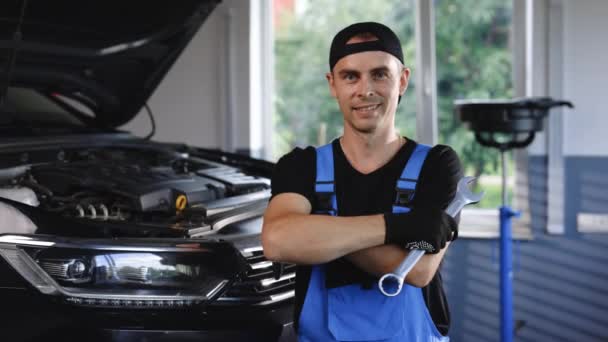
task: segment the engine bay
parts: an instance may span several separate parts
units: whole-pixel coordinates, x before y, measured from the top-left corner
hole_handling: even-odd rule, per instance
[[[247,174],[239,168],[168,149],[142,149],[113,147],[61,150],[56,155],[55,160],[35,161],[7,169],[0,169],[0,197],[6,198],[32,206],[57,216],[118,227],[128,225],[130,230],[155,236],[161,231],[171,231],[171,235],[188,235],[201,234],[211,229],[214,222],[239,208],[269,198],[269,179]],[[115,236],[133,235],[125,232],[109,234]]]

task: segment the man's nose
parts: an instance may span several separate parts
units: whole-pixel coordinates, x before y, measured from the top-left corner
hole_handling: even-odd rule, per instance
[[[371,79],[370,79],[366,77],[362,77],[358,88],[358,94],[356,94],[360,97],[370,97],[375,95],[375,89],[374,84]]]

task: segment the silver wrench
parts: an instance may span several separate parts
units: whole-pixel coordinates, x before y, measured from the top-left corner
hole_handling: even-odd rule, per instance
[[[413,249],[393,273],[388,273],[381,277],[378,283],[380,289],[383,294],[387,296],[395,296],[400,293],[406,276],[421,258],[425,254],[425,250],[419,249]],[[472,193],[468,186],[476,177],[464,177],[458,182],[456,195],[446,210],[447,215],[454,217],[467,205],[479,202],[484,197],[484,192],[476,194]]]

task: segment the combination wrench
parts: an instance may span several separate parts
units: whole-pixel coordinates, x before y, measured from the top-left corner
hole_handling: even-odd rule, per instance
[[[425,254],[425,250],[421,249],[413,249],[403,261],[395,270],[393,273],[387,273],[380,278],[378,284],[382,293],[387,296],[395,296],[400,293],[406,276],[421,258]],[[484,192],[475,194],[470,190],[468,186],[476,177],[464,177],[458,182],[456,195],[446,210],[446,213],[452,217],[454,217],[467,205],[477,203],[483,198]]]

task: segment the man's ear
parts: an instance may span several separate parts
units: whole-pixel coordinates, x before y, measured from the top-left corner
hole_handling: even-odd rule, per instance
[[[335,81],[332,72],[328,72],[327,74],[326,72],[326,79],[327,79],[330,92],[331,96],[335,98],[337,98],[336,92],[335,89]]]
[[[410,73],[410,69],[405,67],[402,67],[399,83],[399,91],[400,95],[404,95],[407,89],[409,81]]]

